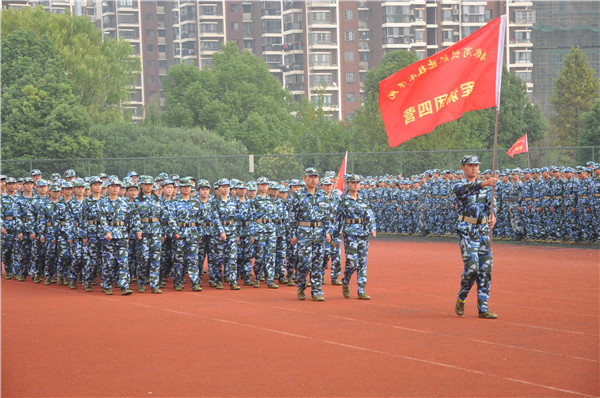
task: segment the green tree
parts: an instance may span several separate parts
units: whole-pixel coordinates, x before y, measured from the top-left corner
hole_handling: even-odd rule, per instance
[[[550,119],[555,144],[565,146],[574,146],[578,143],[578,139],[582,126],[581,115],[590,110],[594,101],[598,97],[600,88],[600,81],[594,74],[594,70],[589,66],[585,54],[578,48],[574,47],[563,59],[563,66],[557,78],[554,82],[554,93],[551,100],[554,112]]]
[[[582,129],[578,139],[578,146],[596,146],[595,150],[589,149],[581,149],[578,154],[579,163],[583,164],[588,161],[593,160],[593,154],[595,154],[595,160],[598,161],[600,154],[600,97],[594,103],[590,111],[583,113],[581,117],[582,125]]]
[[[139,58],[134,56],[134,50],[130,43],[125,40],[103,39],[101,31],[86,16],[74,17],[68,14],[60,15],[45,12],[41,6],[34,8],[24,7],[19,11],[11,9],[1,11],[2,23],[1,32],[3,38],[19,29],[24,29],[36,32],[37,36],[47,36],[53,43],[63,67],[69,79],[73,84],[73,93],[95,123],[102,123],[119,120],[130,119],[130,114],[121,108],[121,104],[131,98],[130,90],[141,70]]]
[[[280,82],[271,75],[265,61],[245,50],[241,55],[235,43],[226,43],[221,52],[214,54],[212,68],[199,70],[183,65],[170,68],[165,87],[165,120],[170,126],[203,127],[214,131],[228,140],[236,140],[244,144],[251,153],[269,153],[275,146],[285,144],[291,137],[295,120],[292,114],[295,106],[289,93],[281,87]]]
[[[72,91],[72,84],[68,79],[51,40],[45,35],[38,36],[34,32],[21,29],[3,37],[2,54],[2,155],[3,159],[28,158],[66,158],[102,156],[102,144],[88,135],[90,120],[87,114]]]

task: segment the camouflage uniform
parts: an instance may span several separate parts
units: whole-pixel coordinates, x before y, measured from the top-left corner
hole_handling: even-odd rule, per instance
[[[239,240],[237,247],[237,272],[239,276],[244,282],[249,283],[250,281],[252,270],[252,262],[254,251],[249,232],[249,211],[250,201],[246,198],[243,202],[236,196],[237,206],[240,210],[241,220],[240,218]],[[238,189],[241,187],[247,187],[241,182],[237,184]]]
[[[71,266],[69,272],[69,278],[72,283],[76,284],[77,280],[82,277],[83,270],[88,261],[88,255],[87,250],[83,242],[83,238],[85,237],[85,223],[83,211],[83,207],[85,200],[79,201],[75,198],[73,198],[67,203],[68,211],[72,216],[73,220],[73,243],[71,246]],[[83,186],[83,180],[76,178],[74,186]]]
[[[481,181],[469,182],[465,180],[454,184],[453,191],[456,196],[456,204],[459,220],[457,227],[458,238],[464,265],[464,269],[461,279],[461,286],[456,299],[464,303],[473,284],[477,283],[478,295],[478,309],[480,314],[487,313],[491,286],[493,258],[489,240],[490,233],[488,224],[486,222],[491,210],[491,187],[482,187]],[[463,157],[463,164],[472,164],[469,162],[479,162],[475,156]]]
[[[577,241],[580,239],[579,234],[580,234],[578,222],[577,205],[579,192],[580,181],[574,177],[570,177],[564,182],[563,201],[564,210],[563,215],[563,224],[565,228],[564,240]],[[574,169],[570,168],[565,169],[567,173],[574,173]]]
[[[332,236],[331,242],[326,242],[324,246],[323,257],[323,272],[325,273],[328,267],[329,260],[331,259],[331,270],[330,274],[332,283],[339,284],[339,280],[341,273],[341,239],[338,233],[337,237]],[[341,200],[341,198],[332,193],[327,197],[327,201],[329,209],[329,214],[328,216],[329,220],[332,224],[332,228],[335,230],[336,217]],[[321,183],[321,185],[326,184],[332,184],[331,180],[325,177]],[[365,202],[368,207],[368,202]]]
[[[521,206],[523,197],[522,190],[522,181],[511,182],[507,184],[506,199],[508,206],[508,219],[510,227],[509,236],[517,240],[521,240],[525,233],[522,210]],[[512,174],[519,173],[521,170],[513,170]]]
[[[290,220],[294,225],[292,233],[293,237],[297,238],[299,260],[296,280],[299,292],[303,294],[306,287],[306,279],[309,272],[311,280],[311,293],[313,300],[317,296],[322,296],[323,256],[323,249],[325,242],[326,234],[331,234],[331,224],[328,220],[326,197],[319,188],[312,195],[305,186],[299,191],[295,192],[291,200]],[[318,175],[315,169],[310,168],[305,171],[305,176]]]
[[[0,226],[6,230],[6,235],[2,235],[2,261],[4,265],[6,274],[5,275],[6,279],[10,279],[14,276],[20,275],[21,271],[19,268],[18,261],[14,261],[18,255],[16,249],[18,239],[17,236],[22,231],[23,227],[21,218],[22,216],[18,207],[16,194],[11,196],[7,192],[1,196],[1,204],[2,216],[0,220]],[[6,183],[16,183],[15,178],[9,177]]]
[[[101,271],[102,263],[102,239],[103,231],[101,230],[98,215],[98,203],[100,199],[94,199],[93,194],[84,200],[83,207],[83,222],[84,224],[82,233],[84,238],[88,240],[87,249],[88,254],[87,257],[88,261],[84,268],[83,275],[83,279],[84,287],[88,287],[95,283],[97,274]],[[90,180],[90,184],[101,182],[100,177],[94,177]]]
[[[334,235],[338,237],[343,233],[346,260],[342,282],[346,288],[349,284],[352,276],[356,271],[357,275],[357,290],[359,295],[364,295],[367,281],[367,259],[369,244],[368,235],[376,230],[375,219],[374,215],[367,203],[358,194],[356,200],[348,194],[344,194],[337,209],[335,224],[335,231]],[[358,180],[356,177],[350,176],[347,181],[349,182]]]
[[[14,261],[18,261],[18,277],[24,278],[29,275],[34,278],[31,268],[32,268],[33,254],[35,240],[30,237],[36,232],[36,221],[33,204],[34,195],[27,197],[23,194],[16,198],[16,204],[18,208],[18,212],[21,218],[22,225],[23,239],[15,241],[17,245],[15,249],[17,254]],[[31,178],[27,177],[24,183],[32,182]]]
[[[34,277],[34,282],[39,283],[41,277],[44,273],[45,263],[45,245],[41,241],[38,221],[41,216],[43,206],[49,199],[48,195],[41,196],[38,194],[32,202],[35,226],[36,239],[33,241],[32,256],[31,272]],[[44,180],[40,179],[36,183],[38,187],[42,186],[46,186],[49,184]]]

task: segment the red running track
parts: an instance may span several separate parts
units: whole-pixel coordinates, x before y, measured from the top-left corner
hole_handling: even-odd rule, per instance
[[[238,291],[208,289],[192,293],[188,283],[184,292],[175,292],[170,283],[162,295],[142,294],[106,296],[96,287],[92,294],[62,286],[2,279],[2,397],[146,397],[182,396],[261,397],[400,396],[599,397],[599,250],[589,249],[516,246],[496,243],[490,309],[500,315],[497,320],[477,319],[475,290],[470,295],[462,319],[452,312],[463,266],[457,243],[388,241],[377,239],[370,244],[368,293],[374,298],[370,301],[356,300],[355,279],[351,287],[352,299],[343,299],[340,286],[324,285],[326,302],[297,301],[295,287],[282,286],[279,290],[245,287]]]

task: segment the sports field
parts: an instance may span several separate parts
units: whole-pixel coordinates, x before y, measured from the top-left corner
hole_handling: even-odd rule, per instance
[[[455,316],[453,308],[463,266],[455,241],[415,241],[380,237],[371,241],[367,290],[373,300],[356,300],[356,280],[351,284],[351,299],[343,299],[340,286],[324,285],[326,302],[298,301],[295,287],[282,286],[279,290],[245,287],[238,291],[206,289],[202,292],[191,292],[189,280],[184,291],[175,293],[170,282],[161,295],[143,294],[104,296],[96,286],[93,294],[54,284],[47,286],[1,279],[2,310],[2,397],[158,397],[188,396],[253,397],[423,396],[464,397],[599,397],[599,284],[600,250],[593,248],[533,246],[494,244],[494,265],[490,310],[499,314],[498,320],[477,319],[475,290],[468,298],[464,317]]]

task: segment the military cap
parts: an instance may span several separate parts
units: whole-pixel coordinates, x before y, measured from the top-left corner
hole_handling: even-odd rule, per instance
[[[176,182],[170,179],[166,179],[161,181],[160,182],[159,186],[164,187],[167,185],[172,185],[176,186]],[[156,181],[157,182],[158,184],[158,181]]]
[[[549,172],[549,168],[547,167],[543,167],[539,170],[542,172]]]
[[[171,174],[170,179],[174,181],[176,180],[180,180],[180,176],[177,174]]]
[[[155,191],[159,190],[160,187],[159,186],[157,182],[153,182],[152,184],[153,186],[153,190]]]
[[[64,176],[65,178],[76,177],[76,173],[73,169],[69,169],[65,171]]]
[[[38,169],[33,169],[32,171],[31,169],[30,175],[32,176],[36,175],[40,175],[42,174],[40,170]]]
[[[38,187],[41,186],[47,186],[49,185],[48,181],[43,179],[38,179],[40,180],[37,180],[36,184]]]
[[[103,182],[100,178],[99,176],[91,176],[89,182],[90,185],[96,183],[101,183]]]
[[[235,188],[240,189],[247,189],[247,185],[242,181],[238,181],[235,186]]]
[[[129,171],[128,174],[129,177],[138,176],[137,172],[133,171]]]
[[[147,175],[143,175],[139,177],[139,183],[142,184],[153,184],[154,182],[152,176]]]
[[[124,186],[127,190],[128,189],[132,187],[139,188],[138,184],[134,182],[133,178],[129,177],[127,177],[123,180]]]
[[[482,174],[492,174],[491,170],[490,169],[486,169]]]
[[[16,179],[13,177],[7,177],[6,180],[6,184],[17,183]]]
[[[263,176],[264,177],[259,177],[256,182],[258,183],[256,184],[269,184],[269,182],[268,178],[267,178]]]
[[[354,174],[351,174],[345,179],[347,183],[352,182],[360,182],[360,179],[358,175]]]
[[[516,168],[512,170],[511,173],[512,174],[519,174],[523,171],[520,168]]]
[[[257,185],[255,181],[249,181],[247,185],[247,189],[250,191],[256,191],[257,189]]]
[[[335,178],[336,174],[334,171],[326,171],[324,174],[325,177],[334,178]]]
[[[297,186],[301,185],[301,184],[300,180],[296,179],[292,179],[290,182],[290,186]]]
[[[480,164],[480,163],[477,156],[473,155],[466,155],[461,158],[461,166],[463,166],[469,164]]]
[[[76,177],[73,181],[73,187],[85,187],[85,180],[84,180],[81,178]]]
[[[532,173],[537,174],[539,174],[540,173],[540,169],[538,168],[533,168],[532,171]]]
[[[285,193],[289,192],[289,190],[288,186],[284,185],[282,187],[281,185],[280,192],[281,193]]]
[[[455,173],[458,175],[464,175],[464,172],[461,170],[459,170]]]
[[[210,183],[205,179],[199,179],[197,184],[197,188],[202,188],[202,187],[206,188],[210,188]]]
[[[161,181],[165,179],[167,179],[170,177],[166,174],[168,173],[161,172],[163,173],[159,173],[155,179],[155,181]]]
[[[574,169],[570,167],[566,167],[564,170],[565,174],[566,172],[575,173],[575,170]]]
[[[304,172],[304,176],[310,176],[314,175],[319,176],[318,172],[317,171],[314,167],[307,167]]]
[[[51,173],[51,178],[49,179],[53,180],[56,180],[61,179],[61,175],[58,173],[53,173],[52,175]]]
[[[499,170],[498,176],[506,176],[507,174],[505,170],[501,170],[500,172]]]
[[[62,188],[65,189],[73,188],[74,186],[72,182],[68,181],[63,181],[62,184]]]
[[[269,189],[276,190],[280,190],[281,187],[277,182],[273,181],[269,183]]]
[[[62,188],[61,188],[60,184],[52,183],[51,185],[50,183],[49,189],[50,191],[59,192],[60,192]]]
[[[98,177],[102,179],[103,178],[108,178],[108,175],[105,173],[100,173],[99,172]]]
[[[219,187],[225,185],[230,185],[230,181],[226,178],[222,178],[218,180],[216,184]]]
[[[523,173],[526,173],[531,174],[531,170],[528,168],[527,168],[523,170]]]
[[[437,169],[433,169],[432,172],[435,173],[440,174],[440,170],[436,168]]]
[[[17,178],[17,182],[19,183],[23,183],[24,179],[23,177],[19,177],[21,178]]]
[[[25,184],[28,183],[32,183],[34,182],[32,178],[30,177],[26,177],[23,179],[23,183]]]
[[[7,176],[2,174],[1,176],[0,174],[0,180],[6,180],[7,178]]]
[[[117,185],[121,186],[123,185],[121,181],[115,176],[111,176],[106,182],[108,186],[113,185]]]
[[[191,179],[187,178],[189,177],[185,177],[179,180],[179,186],[184,187],[191,187],[192,185]],[[163,183],[164,185],[164,182]]]
[[[321,180],[320,184],[323,185],[332,185],[333,183],[330,177],[325,177]]]

